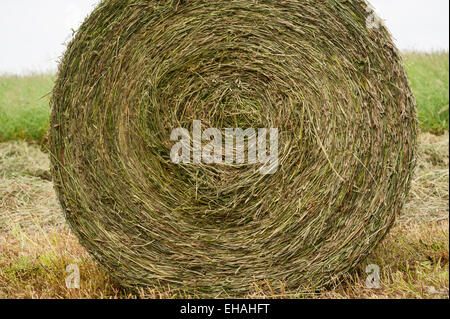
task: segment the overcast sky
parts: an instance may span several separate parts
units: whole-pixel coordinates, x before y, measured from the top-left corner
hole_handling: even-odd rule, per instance
[[[0,0],[0,73],[21,73],[49,71],[56,69],[57,61],[65,49],[64,43],[71,37],[72,29],[76,29],[83,20],[93,9],[98,0]],[[449,46],[449,0],[371,0],[372,5],[391,31],[399,48],[403,50],[419,50],[423,51],[448,50]]]

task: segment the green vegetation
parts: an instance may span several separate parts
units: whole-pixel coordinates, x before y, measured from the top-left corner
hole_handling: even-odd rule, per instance
[[[419,117],[421,124],[423,130],[441,134],[443,130],[449,130],[449,53],[442,53],[426,54],[414,53],[406,54],[405,64],[418,105]]]
[[[41,142],[45,135],[49,124],[49,105],[50,95],[55,77],[51,75],[12,76],[3,74],[0,78],[0,141],[18,140],[22,139]],[[445,52],[432,54],[414,53],[405,53],[405,64],[418,105],[420,122],[422,130],[440,134],[445,130],[449,130],[449,53]]]
[[[54,75],[45,75],[13,76],[5,75],[0,77],[0,141],[15,140],[24,139],[30,141],[41,141],[46,132],[49,124],[49,101],[54,79]]]

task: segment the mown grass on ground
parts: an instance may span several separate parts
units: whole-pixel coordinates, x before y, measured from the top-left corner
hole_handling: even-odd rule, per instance
[[[165,287],[134,294],[118,285],[86,252],[66,225],[48,174],[49,162],[48,155],[41,152],[38,146],[19,141],[0,143],[0,298],[168,298],[187,297],[184,292],[170,290]],[[286,290],[281,294],[277,293],[263,282],[255,283],[247,297],[252,298],[449,298],[449,157],[448,153],[449,143],[448,132],[441,136],[426,133],[420,135],[418,163],[409,197],[403,213],[388,236],[366,261],[346,278],[342,284],[316,294],[299,293]],[[66,268],[70,263],[80,266],[81,284],[79,289],[68,289],[64,280],[68,275]],[[371,289],[366,286],[367,275],[365,268],[369,263],[380,266],[380,289]]]
[[[121,288],[105,271],[100,268],[80,245],[65,223],[51,181],[48,155],[41,152],[38,147],[23,141],[11,142],[11,140],[42,141],[48,126],[50,92],[54,81],[54,75],[34,75],[25,77],[11,76],[0,76],[0,298],[173,298],[186,296],[181,292],[171,291],[164,287],[135,294]],[[272,288],[262,283],[256,283],[248,297],[255,298],[410,298],[449,298],[449,138],[448,134],[449,120],[449,53],[422,54],[411,53],[406,55],[406,66],[418,104],[422,130],[438,134],[422,133],[419,138],[419,149],[418,164],[412,184],[412,188],[403,214],[389,235],[373,253],[364,264],[350,274],[341,285],[314,295],[284,291],[283,295],[274,294]],[[79,264],[81,273],[81,289],[68,289],[65,284],[66,268],[69,264]],[[379,265],[381,272],[381,285],[379,289],[371,289],[366,286],[367,275],[364,268],[369,264]]]
[[[49,104],[50,94],[55,77],[54,75],[46,75],[16,76],[0,75],[0,141],[18,140],[41,141],[45,135],[49,124]],[[440,134],[449,129],[449,54],[447,52],[430,54],[418,53],[405,53],[405,64],[418,105],[420,122],[422,130]]]

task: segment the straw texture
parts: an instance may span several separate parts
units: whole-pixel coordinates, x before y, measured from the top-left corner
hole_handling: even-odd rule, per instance
[[[323,0],[253,1],[235,0],[200,1],[113,0],[101,2],[80,28],[61,61],[52,99],[50,138],[54,183],[67,220],[80,241],[103,267],[126,288],[168,286],[202,296],[243,296],[257,283],[265,282],[275,289],[308,290],[322,288],[335,282],[366,258],[386,234],[399,214],[408,191],[415,158],[417,121],[415,104],[400,56],[384,26],[367,28],[368,7],[365,1]],[[255,164],[174,164],[170,159],[172,129],[182,127],[192,130],[193,120],[201,120],[204,128],[279,128],[279,169],[274,175],[261,175]]]

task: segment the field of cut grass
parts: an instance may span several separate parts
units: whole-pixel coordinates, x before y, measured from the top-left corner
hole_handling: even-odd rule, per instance
[[[49,164],[48,156],[40,151],[38,146],[20,141],[0,143],[0,298],[169,298],[186,297],[184,292],[170,290],[165,287],[135,294],[119,286],[90,256],[82,247],[66,225],[48,174]],[[425,133],[420,136],[418,164],[408,201],[402,215],[389,235],[365,262],[348,276],[341,285],[313,294],[299,293],[285,290],[281,295],[273,293],[273,289],[264,283],[255,283],[248,298],[449,298],[449,183],[448,132],[441,136]],[[65,282],[67,276],[66,267],[72,263],[80,266],[80,289],[68,289]],[[367,274],[364,268],[370,264],[378,265],[380,269],[380,288],[374,289],[366,287]]]
[[[43,142],[49,121],[49,101],[54,79],[54,75],[8,76],[0,76],[0,298],[168,298],[187,297],[184,292],[170,290],[165,287],[135,294],[119,286],[90,256],[80,245],[65,222],[50,179],[48,154],[43,153],[36,142]],[[449,78],[449,53],[422,54],[409,52],[405,57],[406,66],[418,104],[422,132],[419,137],[418,163],[412,183],[412,188],[402,215],[388,236],[362,265],[348,275],[340,285],[312,294],[285,291],[281,294],[275,294],[273,288],[264,283],[255,283],[247,297],[252,298],[449,298]],[[73,263],[80,267],[80,289],[68,289],[65,280],[68,275],[65,267]],[[366,287],[366,267],[369,263],[380,267],[380,287],[375,289]]]
[[[55,75],[34,75],[22,77],[16,76],[0,75],[0,141],[24,140],[41,142],[47,130],[49,122],[49,103],[50,95]],[[414,53],[405,54],[405,64],[418,105],[420,122],[422,130],[440,134],[449,129],[449,53],[433,53],[432,54]]]

